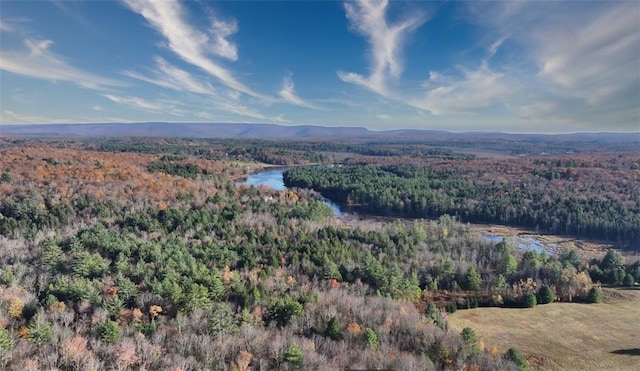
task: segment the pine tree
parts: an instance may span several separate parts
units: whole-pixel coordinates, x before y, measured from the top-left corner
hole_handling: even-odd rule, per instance
[[[467,273],[466,278],[467,289],[471,291],[475,291],[479,290],[482,280],[480,274],[479,274],[474,266],[472,266],[468,269]]]
[[[298,369],[302,368],[303,364],[304,357],[302,351],[296,344],[292,344],[284,355],[284,361],[290,365],[292,369]]]
[[[538,304],[547,304],[552,302],[555,300],[555,296],[553,291],[549,286],[545,285],[542,285],[538,291],[537,296],[537,300]]]

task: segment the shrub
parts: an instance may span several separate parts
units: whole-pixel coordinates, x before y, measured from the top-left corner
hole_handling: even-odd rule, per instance
[[[600,289],[595,286],[593,286],[589,291],[587,297],[587,301],[590,303],[601,303],[602,301],[602,293]]]
[[[630,274],[626,274],[623,280],[622,284],[627,287],[633,287],[635,283],[635,281],[634,277]]]
[[[465,327],[462,331],[461,334],[462,338],[465,343],[474,347],[477,347],[478,343],[478,339],[473,329],[469,327]]]
[[[552,302],[555,300],[555,296],[553,291],[549,286],[545,285],[541,286],[537,294],[537,303],[540,304],[547,304]]]
[[[0,183],[10,183],[12,179],[10,173],[6,171],[4,171],[0,176]]]
[[[532,308],[536,306],[537,305],[537,301],[536,296],[532,292],[528,292],[523,295],[521,302],[523,307],[528,308]]]
[[[450,313],[454,313],[456,312],[458,308],[457,309],[457,304],[455,301],[446,306],[446,312]]]
[[[532,371],[532,369],[524,357],[514,348],[511,348],[506,352],[505,357],[507,360],[511,361],[517,365],[520,371]]]
[[[478,302],[477,297],[467,297],[466,300],[466,308],[468,309],[477,308],[478,306]]]

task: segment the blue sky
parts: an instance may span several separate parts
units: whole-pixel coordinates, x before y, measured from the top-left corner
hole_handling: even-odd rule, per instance
[[[0,1],[0,123],[171,122],[246,122],[340,126],[364,126],[375,130],[405,128],[523,132],[640,131],[640,2],[630,1],[407,2],[393,1],[180,1],[176,0],[68,1],[5,1]]]

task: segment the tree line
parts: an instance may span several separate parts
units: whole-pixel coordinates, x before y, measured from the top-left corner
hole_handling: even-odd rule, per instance
[[[496,223],[524,227],[550,233],[618,242],[631,248],[640,240],[640,204],[636,201],[632,203],[611,197],[588,194],[578,194],[543,186],[543,182],[529,183],[519,179],[516,186],[510,182],[482,181],[470,180],[453,170],[436,170],[408,164],[377,165],[358,165],[339,167],[315,167],[290,169],[284,175],[285,186],[291,187],[310,188],[337,202],[356,206],[359,210],[378,215],[390,215],[417,218],[435,218],[446,214],[455,216],[464,222],[481,223]]]

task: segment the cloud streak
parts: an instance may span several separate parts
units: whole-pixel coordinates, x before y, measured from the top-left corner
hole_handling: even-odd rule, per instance
[[[152,28],[158,31],[168,42],[167,47],[186,62],[200,68],[221,81],[227,87],[257,98],[267,98],[253,90],[235,78],[231,72],[214,61],[210,56],[216,56],[228,59],[233,61],[237,60],[237,47],[226,38],[239,30],[235,21],[229,22],[213,18],[209,31],[202,31],[195,28],[188,22],[183,7],[175,0],[156,1],[146,0],[122,0],[126,5],[133,11],[143,16]]]
[[[103,96],[113,102],[129,106],[141,110],[154,113],[159,113],[170,114],[176,116],[180,116],[184,115],[184,111],[177,108],[175,102],[165,101],[152,101],[137,97],[129,96],[131,97],[125,97],[112,94],[104,94]]]
[[[129,71],[123,72],[126,76],[159,86],[177,91],[182,91],[207,95],[216,95],[216,90],[210,84],[199,81],[186,71],[172,65],[160,57],[156,56],[154,60],[156,64],[156,68],[152,77],[146,76],[135,72]]]
[[[470,112],[490,106],[514,90],[504,81],[504,75],[491,70],[488,63],[507,37],[502,37],[487,47],[487,56],[482,60],[480,69],[474,70],[458,67],[463,72],[461,77],[444,76],[435,71],[431,72],[429,80],[423,85],[428,91],[422,96],[404,96],[389,90],[387,83],[390,79],[399,79],[402,72],[402,64],[400,58],[404,39],[412,31],[424,23],[426,19],[422,14],[408,16],[392,25],[387,23],[388,1],[369,1],[361,0],[354,3],[345,3],[346,15],[355,30],[366,37],[371,46],[372,73],[367,77],[354,73],[339,72],[339,76],[343,81],[360,85],[382,96],[402,102],[413,107],[428,111],[435,115]]]
[[[75,123],[75,121],[64,119],[53,119],[48,117],[37,115],[19,113],[11,110],[3,110],[0,114],[0,123],[5,124],[15,124],[13,123],[23,124],[27,123],[32,124],[57,123]]]
[[[590,104],[597,104],[608,98],[631,88],[638,88],[638,74],[640,70],[640,33],[639,28],[640,12],[638,5],[630,2],[617,4],[613,7],[595,16],[588,14],[583,17],[585,23],[561,23],[550,25],[549,29],[538,29],[534,35],[537,45],[537,58],[543,75],[547,76],[560,86],[573,91]]]
[[[111,79],[101,77],[72,66],[61,58],[50,51],[50,47],[54,42],[50,40],[45,40],[25,39],[24,44],[28,50],[27,52],[21,51],[3,51],[0,54],[0,69],[10,72],[35,78],[51,81],[64,81],[71,82],[82,87],[94,90],[105,90],[109,87],[124,86],[121,82]]]
[[[423,14],[415,14],[404,18],[394,24],[389,24],[387,20],[388,0],[359,0],[354,2],[346,2],[344,6],[347,16],[353,29],[365,37],[371,46],[371,72],[369,76],[365,76],[352,72],[339,71],[338,76],[342,81],[362,86],[382,96],[391,96],[387,84],[389,78],[399,79],[403,69],[401,58],[401,50],[405,39],[408,34],[423,24],[427,20]]]
[[[458,113],[467,113],[491,106],[497,102],[506,100],[514,90],[511,86],[504,81],[504,75],[491,71],[487,64],[474,71],[462,69],[464,78],[460,79],[449,78],[432,72],[429,81],[424,85],[429,88],[424,98],[411,100],[409,104],[415,107],[426,110],[435,115]]]
[[[529,74],[527,102],[519,105],[516,109],[520,117],[528,122],[556,122],[560,124],[570,123],[601,129],[603,125],[614,125],[630,130],[637,130],[640,119],[640,33],[638,27],[640,16],[640,7],[637,2],[589,2],[589,6],[574,2],[547,2],[524,1],[520,2],[500,2],[476,4],[471,2],[470,21],[480,24],[489,33],[509,34],[511,39],[522,48],[522,63],[534,64],[534,72]]]
[[[283,82],[283,86],[279,93],[280,96],[287,102],[301,107],[318,110],[322,110],[322,108],[311,103],[301,98],[296,94],[295,89],[294,83],[291,74],[285,77]]]
[[[10,26],[5,22],[2,22],[0,19],[0,32],[13,32],[13,28]]]

